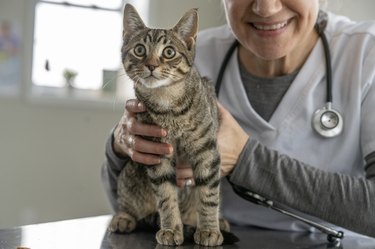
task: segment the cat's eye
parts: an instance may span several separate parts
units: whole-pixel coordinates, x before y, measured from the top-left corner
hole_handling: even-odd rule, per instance
[[[173,47],[166,47],[163,51],[163,56],[168,59],[169,59],[173,58],[176,54],[176,52]]]
[[[140,44],[139,44],[135,46],[134,50],[134,54],[137,56],[141,57],[145,55],[146,53],[146,49],[144,45]]]

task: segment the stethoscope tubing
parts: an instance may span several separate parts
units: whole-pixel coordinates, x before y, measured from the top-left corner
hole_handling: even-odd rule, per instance
[[[319,34],[322,40],[325,58],[326,64],[326,73],[327,77],[326,92],[327,90],[326,101],[328,103],[332,103],[333,98],[332,95],[332,73],[331,58],[330,54],[328,41],[326,35],[322,32],[318,31]],[[223,61],[220,67],[218,75],[216,82],[215,89],[216,96],[219,97],[219,95],[224,75],[227,66],[231,57],[234,53],[235,49],[239,46],[239,42],[238,40],[234,40],[224,57]]]
[[[332,95],[332,67],[331,56],[330,54],[328,41],[326,36],[324,32],[317,29],[322,41],[323,45],[324,52],[326,65],[326,76],[327,78],[326,83],[327,81],[326,88],[326,94],[327,94],[326,98],[326,102],[328,103],[332,103],[333,98]]]
[[[316,24],[315,28],[319,35],[323,44],[324,53],[326,65],[326,105],[321,108],[316,110],[313,115],[311,124],[314,130],[321,136],[325,138],[331,138],[340,135],[343,129],[343,119],[341,114],[336,110],[332,108],[333,97],[332,90],[332,65],[331,58],[328,41],[324,31],[325,26],[327,22],[323,22],[324,25]],[[225,71],[230,59],[234,53],[235,49],[239,46],[239,42],[236,40],[234,40],[224,57],[223,61],[220,67],[215,87],[216,96],[219,97],[221,87]],[[332,128],[332,123],[337,124]],[[335,119],[330,119],[333,117]]]
[[[233,55],[235,50],[239,45],[239,44],[238,40],[235,40],[231,45],[226,53],[220,68],[216,82],[215,88],[215,92],[218,99],[219,97],[219,95],[225,71],[226,68],[232,55]]]

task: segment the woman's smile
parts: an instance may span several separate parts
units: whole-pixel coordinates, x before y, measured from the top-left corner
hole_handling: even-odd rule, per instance
[[[265,31],[274,31],[279,30],[287,26],[288,22],[288,20],[285,20],[287,21],[283,21],[278,23],[269,24],[265,23],[258,22],[260,23],[254,22],[255,23],[250,23],[255,29]]]
[[[254,34],[261,38],[270,38],[274,37],[275,38],[280,35],[284,33],[287,29],[289,25],[291,18],[287,20],[275,22],[263,22],[259,21],[255,22],[250,22],[248,23],[250,26]]]

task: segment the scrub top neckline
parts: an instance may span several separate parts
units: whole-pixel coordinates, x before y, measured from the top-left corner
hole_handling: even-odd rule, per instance
[[[310,54],[300,71],[279,103],[269,121],[266,121],[254,110],[249,101],[241,78],[238,60],[238,49],[236,49],[228,64],[227,71],[233,73],[225,73],[219,99],[223,102],[224,106],[228,106],[229,110],[238,120],[249,124],[255,130],[259,132],[274,131],[282,128],[291,123],[306,104],[306,98],[308,94],[315,85],[321,83],[325,73],[325,63],[323,47],[320,39],[319,39]],[[317,68],[316,63],[317,61],[321,61]],[[325,104],[324,99],[322,99],[322,106]],[[225,105],[225,102],[231,102],[231,104]]]

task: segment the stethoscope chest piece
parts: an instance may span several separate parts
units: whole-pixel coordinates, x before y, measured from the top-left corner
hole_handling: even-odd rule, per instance
[[[342,132],[343,128],[343,119],[340,113],[332,108],[330,102],[328,102],[326,106],[315,111],[314,115],[313,113],[312,125],[315,131],[319,134],[324,137],[329,138],[337,136]]]

